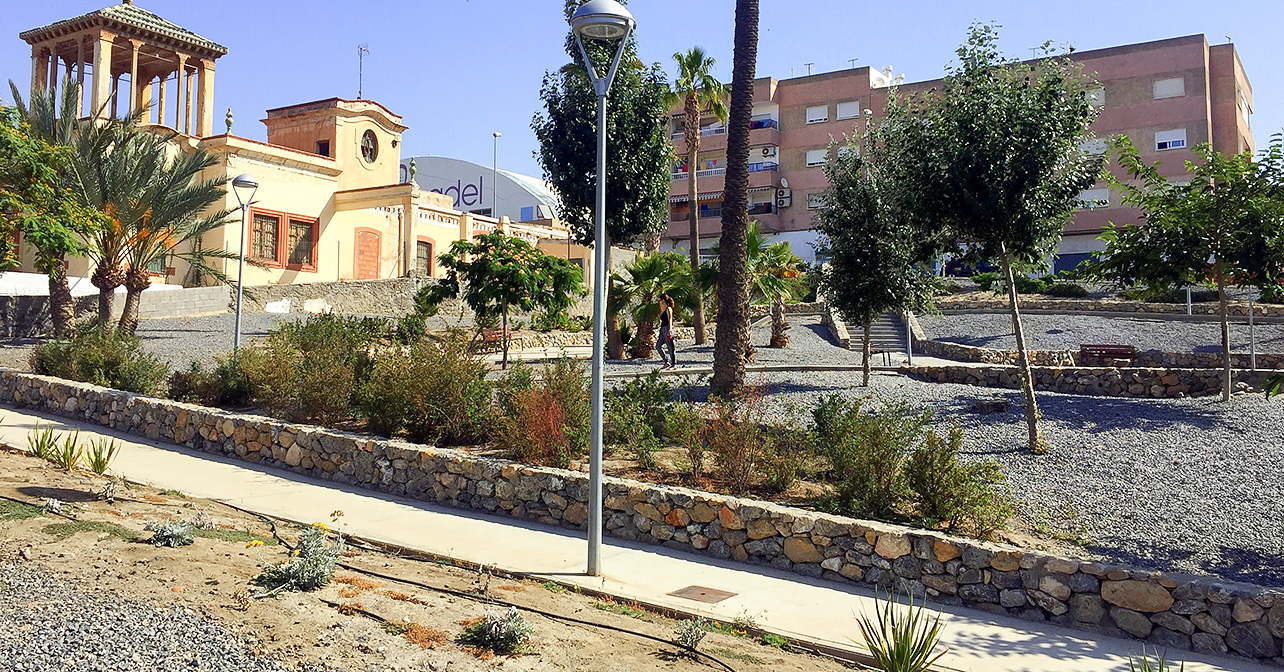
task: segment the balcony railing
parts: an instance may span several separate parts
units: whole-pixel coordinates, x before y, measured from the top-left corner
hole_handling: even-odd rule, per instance
[[[748,172],[777,171],[778,169],[778,163],[774,162],[759,162],[749,164],[748,168]]]
[[[770,202],[765,203],[760,203],[751,205],[748,210],[748,215],[755,215],[770,214],[774,212],[774,204]]]
[[[720,208],[703,208],[697,213],[701,219],[716,218],[721,218],[723,210]],[[676,222],[682,222],[689,221],[688,212],[682,212],[680,213],[671,213],[671,221]]]
[[[701,129],[700,134],[702,136],[723,135],[727,133],[727,128],[724,126],[720,127],[707,127]],[[680,138],[685,136],[685,131],[680,129],[671,132],[671,138],[675,139]]]
[[[779,130],[779,125],[777,121],[773,119],[768,119],[764,120],[756,120],[751,122],[750,128],[751,130],[769,128]]]
[[[724,175],[726,171],[726,167],[715,167],[715,168],[699,170],[696,174],[698,178],[711,177]],[[671,174],[672,181],[676,181],[688,179],[689,175],[689,171],[676,171]]]

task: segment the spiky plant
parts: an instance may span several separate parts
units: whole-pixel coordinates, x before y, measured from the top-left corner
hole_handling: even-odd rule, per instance
[[[108,469],[111,462],[119,450],[120,444],[116,441],[103,437],[91,441],[85,454],[85,458],[91,471],[99,475],[104,475]]]
[[[878,669],[884,672],[925,672],[947,652],[936,652],[942,628],[939,611],[933,616],[926,607],[925,602],[916,604],[912,594],[907,594],[907,605],[902,605],[890,596],[885,600],[875,599],[875,618],[871,620],[868,616],[857,621],[867,647]]]

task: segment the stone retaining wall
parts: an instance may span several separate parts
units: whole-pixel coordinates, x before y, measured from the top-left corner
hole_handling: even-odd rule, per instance
[[[1082,368],[1033,366],[1031,370],[1037,390],[1065,393],[1125,397],[1169,398],[1216,395],[1221,393],[1221,369],[1140,368]],[[901,368],[903,372],[912,377],[930,382],[963,384],[995,388],[1020,389],[1018,368],[1014,366],[917,365]],[[1258,389],[1269,372],[1242,370],[1232,371],[1237,390]]]
[[[1017,351],[982,347],[937,340],[920,340],[915,343],[917,353],[963,362],[1015,365],[1017,361]],[[1142,368],[1169,368],[1220,369],[1223,365],[1222,354],[1217,352],[1179,353],[1152,350],[1139,351],[1131,361],[1131,367]],[[1068,367],[1092,367],[1109,366],[1106,362],[1095,360],[1082,360],[1076,350],[1030,350],[1029,354],[1033,366]],[[1260,353],[1256,357],[1256,369],[1284,369],[1284,354]],[[1248,354],[1232,353],[1232,368],[1247,369],[1253,366],[1253,358]]]
[[[1208,368],[1220,368],[1224,366],[1223,357],[1220,352],[1176,353],[1153,350],[1138,351],[1132,362],[1132,366],[1145,367]],[[1256,369],[1284,369],[1284,354],[1258,353],[1256,357]],[[1249,369],[1253,364],[1253,359],[1250,355],[1241,353],[1231,353],[1232,368]]]
[[[1016,365],[1018,357],[1018,352],[973,346],[938,340],[920,340],[915,343],[916,352],[920,354],[963,362]],[[1074,352],[1057,350],[1028,350],[1031,365],[1038,366],[1074,366]]]
[[[1151,303],[1109,298],[1089,299],[1056,298],[1037,295],[1021,295],[1020,300],[1020,310],[1040,310],[1058,312],[1102,312],[1168,314],[1186,314],[1186,303]],[[988,293],[977,292],[973,293],[937,297],[937,308],[943,311],[966,310],[1006,311],[1010,309],[1007,297]],[[1254,314],[1262,316],[1284,316],[1284,306],[1254,303]],[[1218,302],[1192,303],[1192,315],[1219,315]],[[1246,301],[1231,301],[1228,306],[1228,315],[1235,317],[1247,318],[1249,305]]]
[[[294,313],[305,313],[304,302],[310,300],[323,300],[336,314],[361,315],[403,315],[414,311],[414,296],[422,286],[437,282],[431,278],[410,277],[402,278],[267,285],[248,287],[244,301],[246,311],[263,312],[267,303],[287,299],[291,300],[290,310]],[[462,313],[471,320],[472,314],[459,300],[443,301],[439,314],[445,317],[454,317]],[[579,300],[567,313],[577,317],[592,314],[592,299],[590,295]],[[530,316],[514,313],[511,317],[524,319]]]
[[[1216,653],[1231,651],[1279,664],[1284,628],[1284,591],[1193,576],[1155,572],[1055,556],[902,527],[823,514],[756,501],[614,478],[605,478],[605,526],[608,534],[717,558],[773,567],[802,575],[924,595],[934,602],[1146,640],[1160,646]],[[9,370],[0,370],[0,403],[38,410],[212,453],[421,500],[580,529],[588,518],[586,473],[529,466],[447,450],[179,403]]]

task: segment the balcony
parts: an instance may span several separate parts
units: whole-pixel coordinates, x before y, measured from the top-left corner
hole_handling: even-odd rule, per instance
[[[725,167],[717,167],[713,168],[696,171],[696,176],[700,179],[725,175],[726,170]],[[686,180],[689,176],[689,171],[676,171],[671,174],[672,181]]]

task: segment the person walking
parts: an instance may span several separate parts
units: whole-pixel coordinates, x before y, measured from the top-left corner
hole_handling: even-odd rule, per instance
[[[672,368],[676,366],[676,355],[673,332],[673,311],[675,304],[673,299],[667,294],[663,294],[659,299],[660,315],[660,326],[657,345],[663,364],[662,368]]]

